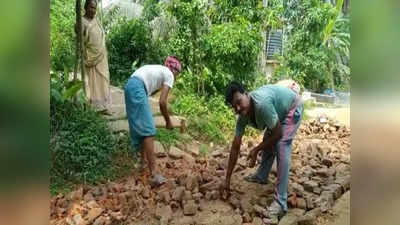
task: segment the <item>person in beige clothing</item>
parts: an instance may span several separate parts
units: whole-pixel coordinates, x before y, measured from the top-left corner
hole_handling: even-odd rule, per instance
[[[105,113],[109,113],[108,109],[111,103],[109,72],[107,51],[105,43],[105,34],[101,24],[96,17],[97,4],[97,0],[86,0],[84,7],[85,11],[82,21],[82,26],[84,50],[83,54],[85,69],[85,85],[86,95],[89,102],[96,110]]]

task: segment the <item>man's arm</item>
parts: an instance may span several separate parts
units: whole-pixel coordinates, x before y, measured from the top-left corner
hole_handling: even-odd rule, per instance
[[[283,134],[282,133],[280,122],[278,121],[273,129],[272,128],[271,135],[269,136],[265,136],[263,140],[259,145],[255,147],[258,153],[260,150],[270,149],[281,139]]]
[[[226,188],[228,188],[229,190],[231,176],[237,161],[239,153],[242,140],[242,136],[235,136],[235,137],[232,143],[229,159],[228,167],[226,177]]]
[[[160,110],[166,122],[166,127],[167,129],[171,129],[173,128],[171,122],[168,112],[167,107],[167,102],[169,90],[170,89],[167,85],[163,85],[161,91],[161,93],[159,101]]]
[[[262,142],[257,146],[251,150],[249,156],[247,157],[251,160],[249,164],[249,167],[254,167],[258,153],[262,150],[267,151],[267,150],[271,150],[282,137],[283,134],[282,133],[281,126],[279,121],[278,120],[274,128],[272,129],[271,134],[271,135],[267,137],[265,136]]]

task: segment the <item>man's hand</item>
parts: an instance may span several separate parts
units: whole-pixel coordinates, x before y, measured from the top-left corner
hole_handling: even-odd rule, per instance
[[[249,164],[248,164],[250,168],[253,168],[255,165],[257,159],[258,151],[256,149],[252,149],[249,154],[247,158],[248,161],[249,159]]]
[[[222,181],[219,188],[220,195],[223,200],[227,200],[230,196],[231,194],[230,185],[230,181],[228,180],[224,180],[226,181]]]

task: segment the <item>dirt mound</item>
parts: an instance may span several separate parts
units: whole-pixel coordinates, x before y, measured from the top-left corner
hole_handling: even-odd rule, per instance
[[[207,157],[201,157],[192,149],[179,149],[174,147],[166,151],[159,143],[156,150],[159,164],[163,174],[168,178],[168,182],[159,188],[153,189],[147,184],[148,173],[140,174],[136,173],[132,176],[123,180],[93,187],[83,187],[68,194],[55,196],[51,200],[51,224],[83,225],[88,224],[104,225],[113,224],[213,224],[227,225],[232,224],[262,224],[265,216],[265,209],[272,201],[277,169],[273,168],[267,185],[254,184],[245,182],[242,178],[255,170],[247,168],[247,154],[256,141],[244,143],[232,179],[232,196],[226,201],[222,201],[218,191],[219,183],[224,180],[229,154],[229,149],[223,148],[217,148]],[[309,224],[321,212],[329,210],[337,198],[350,188],[350,129],[330,121],[324,123],[314,120],[302,124],[293,145],[292,157],[289,187],[289,212],[279,224],[288,224],[292,221],[302,221],[301,224]],[[195,148],[192,144],[186,148]]]

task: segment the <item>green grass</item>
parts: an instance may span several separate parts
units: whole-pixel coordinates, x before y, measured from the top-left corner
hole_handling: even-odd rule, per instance
[[[156,136],[156,140],[157,140],[162,144],[165,146],[169,147],[174,146],[178,143],[185,140],[181,133],[180,134],[178,129],[169,130],[164,128],[158,128],[157,131]]]
[[[209,149],[210,150],[208,145],[204,144],[201,144],[199,147],[199,152],[201,156],[205,156],[209,153]]]
[[[232,137],[234,130],[235,122],[235,118],[231,109],[225,105],[223,97],[218,95],[212,96],[200,96],[194,93],[189,93],[179,90],[175,90],[174,94],[174,98],[171,105],[172,110],[175,114],[183,116],[188,119],[188,132],[199,141],[210,142],[221,144],[226,144]]]

